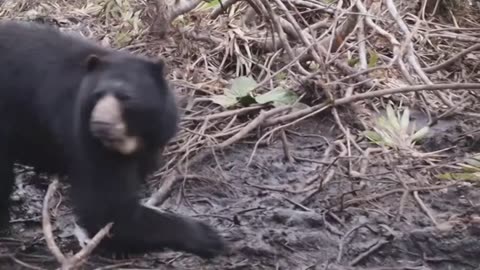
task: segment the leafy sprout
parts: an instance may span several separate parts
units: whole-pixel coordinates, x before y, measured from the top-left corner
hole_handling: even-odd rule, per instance
[[[283,105],[292,105],[297,101],[298,97],[296,93],[282,87],[278,87],[264,94],[256,95],[254,91],[258,84],[253,78],[244,76],[236,78],[232,82],[230,88],[224,90],[224,94],[220,95],[214,95],[210,98],[213,102],[219,104],[225,108],[229,108],[239,104],[246,106],[253,104],[265,104],[270,103],[275,107]]]
[[[408,108],[405,108],[402,115],[398,110],[396,113],[390,104],[386,107],[386,115],[383,115],[378,118],[375,127],[373,127],[373,131],[365,131],[364,134],[369,140],[379,145],[392,148],[398,150],[407,150],[414,151],[414,147],[416,142],[425,137],[429,130],[428,126],[423,127],[419,130],[415,130],[415,122],[411,126],[410,119],[410,112]]]

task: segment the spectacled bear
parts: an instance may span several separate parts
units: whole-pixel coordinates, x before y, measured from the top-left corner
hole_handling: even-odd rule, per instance
[[[78,223],[92,236],[109,222],[114,222],[110,236],[101,241],[100,246],[107,250],[124,254],[162,250],[166,248],[192,253],[207,258],[219,255],[225,248],[225,241],[213,228],[199,221],[175,214],[163,213],[141,205],[138,190],[144,178],[155,169],[155,161],[160,151],[177,132],[178,113],[174,96],[164,75],[164,62],[98,45],[94,42],[76,35],[65,33],[52,26],[11,20],[1,20],[0,25],[0,225],[5,230],[9,222],[9,200],[14,184],[13,163],[31,166],[40,172],[66,175],[71,188],[70,196]]]

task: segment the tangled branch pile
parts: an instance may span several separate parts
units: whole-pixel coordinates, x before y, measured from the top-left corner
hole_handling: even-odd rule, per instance
[[[40,3],[33,1],[5,1],[2,16],[13,16],[43,18],[48,14],[59,24],[101,40],[105,44],[152,54],[160,54],[167,59],[172,69],[173,82],[179,90],[184,90],[185,115],[181,133],[170,146],[166,154],[169,161],[161,171],[170,170],[178,164],[183,164],[201,150],[226,147],[245,137],[258,127],[268,131],[264,137],[271,136],[282,128],[319,113],[334,105],[338,106],[361,100],[366,106],[345,106],[355,112],[364,128],[368,127],[371,109],[379,112],[384,97],[412,106],[421,105],[430,115],[441,116],[460,112],[465,113],[464,107],[474,109],[475,94],[468,91],[424,91],[420,90],[479,89],[477,85],[458,85],[459,83],[478,82],[477,66],[478,56],[473,53],[479,49],[474,13],[475,7],[456,5],[456,1],[438,0],[419,1],[367,0],[326,2],[305,0],[278,0],[212,1],[208,3],[196,0],[146,2],[122,0],[94,0],[59,5],[56,1]],[[256,95],[281,87],[295,92],[297,98],[294,103],[274,108],[268,104],[251,104],[247,107],[237,104],[228,110],[211,101],[213,95],[224,94],[231,80],[243,76],[250,76],[257,82],[248,94]],[[373,91],[406,86],[396,95],[397,90],[378,92]],[[410,85],[424,85],[410,90]],[[450,27],[451,22],[463,27]],[[371,93],[357,97],[356,93]],[[449,6],[456,9],[448,11]]]
[[[160,54],[169,62],[174,85],[184,96],[182,103],[185,113],[180,134],[165,152],[168,162],[159,172],[170,173],[179,163],[182,167],[197,154],[193,162],[215,149],[226,147],[246,137],[259,127],[266,132],[262,139],[270,138],[285,127],[324,111],[328,108],[342,106],[358,116],[353,120],[368,129],[372,112],[381,110],[385,98],[411,106],[420,106],[432,117],[431,121],[456,113],[471,113],[466,109],[475,110],[476,95],[469,90],[479,89],[477,84],[460,84],[478,82],[477,65],[479,48],[474,5],[461,5],[455,0],[398,1],[390,0],[325,1],[297,0],[236,0],[203,2],[199,0],[158,1],[92,0],[58,4],[58,1],[5,1],[2,16],[41,19],[48,22],[47,16],[57,24],[100,40],[104,44],[150,54]],[[256,80],[246,96],[254,96],[279,88],[294,92],[294,101],[272,106],[271,102],[262,104],[229,103],[228,110],[218,104],[212,97],[224,94],[230,86],[231,79],[248,76]],[[343,131],[346,131],[337,115],[337,121]]]
[[[454,12],[447,9],[456,3],[444,1],[411,1],[339,1],[329,4],[320,1],[298,0],[248,0],[242,1],[226,1],[211,9],[204,5],[184,17],[178,18],[172,23],[190,44],[182,43],[186,50],[180,53],[188,62],[180,72],[174,73],[176,84],[196,91],[187,102],[183,131],[169,149],[170,163],[184,162],[195,153],[203,149],[226,147],[240,140],[259,127],[265,131],[261,139],[272,136],[276,132],[323,111],[329,107],[342,107],[355,113],[358,122],[367,130],[370,126],[372,111],[380,111],[385,98],[411,106],[423,107],[431,118],[430,123],[440,118],[457,113],[469,113],[476,108],[476,94],[470,90],[480,90],[478,83],[479,77],[477,70],[479,40],[475,32],[478,26],[472,6],[455,6]],[[211,95],[223,93],[228,86],[228,80],[242,76],[252,76],[257,82],[253,92],[257,95],[281,87],[295,91],[298,97],[297,102],[274,107],[263,104],[226,110],[212,102]],[[332,109],[340,128],[345,132],[336,109]],[[164,55],[176,55],[175,51],[165,50]],[[450,27],[451,21],[463,27]],[[245,122],[246,116],[254,119]],[[195,46],[191,46],[193,38]]]

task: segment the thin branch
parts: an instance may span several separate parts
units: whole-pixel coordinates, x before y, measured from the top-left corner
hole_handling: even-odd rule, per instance
[[[48,247],[59,263],[63,264],[67,261],[65,257],[59,248],[56,244],[54,240],[50,218],[49,209],[49,203],[53,195],[57,188],[58,184],[58,179],[54,179],[49,186],[44,200],[42,212],[42,225],[45,238]]]
[[[145,205],[150,206],[154,206],[156,207],[162,204],[167,198],[176,182],[180,179],[178,176],[178,172],[177,170],[173,170],[170,174],[166,176],[161,186],[158,190],[158,191],[153,194],[145,204]]]
[[[444,62],[430,67],[424,68],[423,70],[428,73],[432,73],[442,69],[452,64],[457,61],[462,57],[473,51],[478,50],[480,49],[480,43],[471,46],[468,48],[453,56],[451,58]]]
[[[333,101],[334,105],[341,105],[361,100],[388,95],[395,94],[410,92],[414,92],[428,90],[432,91],[449,90],[475,90],[480,91],[480,83],[446,83],[442,84],[414,85],[395,88],[381,90],[364,93],[353,95],[349,97],[341,98]]]
[[[58,184],[58,179],[54,179],[49,186],[43,203],[42,214],[42,225],[45,238],[47,246],[52,253],[60,264],[62,270],[69,270],[78,268],[100,243],[102,239],[106,236],[113,225],[113,223],[109,223],[105,226],[91,239],[87,245],[74,255],[72,257],[68,258],[63,254],[55,242],[54,237],[52,231],[52,226],[50,221],[49,208],[49,203],[53,195],[57,188]]]
[[[216,147],[221,148],[223,148],[228,146],[236,142],[241,139],[249,133],[249,132],[258,127],[267,119],[274,115],[291,109],[291,107],[289,106],[283,106],[271,110],[269,111],[261,111],[258,117],[256,118],[236,134],[223,142]]]

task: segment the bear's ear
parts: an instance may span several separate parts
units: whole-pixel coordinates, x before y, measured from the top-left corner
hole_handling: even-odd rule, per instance
[[[91,71],[95,69],[100,65],[102,61],[98,55],[92,54],[88,56],[86,60],[86,67],[87,71]]]
[[[151,64],[151,69],[154,75],[157,76],[162,76],[166,75],[164,73],[165,65],[163,60],[159,59],[160,60],[152,61]]]

